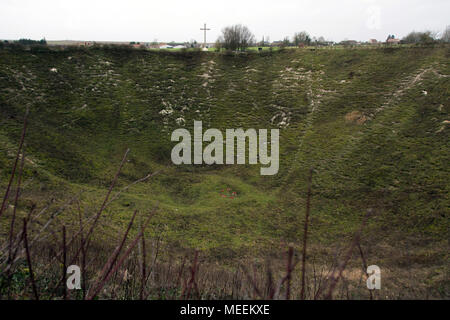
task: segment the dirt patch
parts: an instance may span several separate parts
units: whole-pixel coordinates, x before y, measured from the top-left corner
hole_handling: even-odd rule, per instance
[[[351,112],[346,114],[345,117],[346,122],[355,123],[359,125],[360,125],[364,124],[367,120],[367,118],[365,115],[358,111],[353,111]]]

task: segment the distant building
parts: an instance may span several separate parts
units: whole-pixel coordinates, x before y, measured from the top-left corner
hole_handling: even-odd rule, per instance
[[[400,39],[395,38],[395,36],[393,35],[388,35],[386,42],[386,44],[398,44],[400,43]]]
[[[340,43],[341,44],[345,46],[354,46],[360,44],[355,40],[345,40]]]
[[[379,42],[375,39],[370,39],[369,42],[369,44],[376,44]]]
[[[174,47],[171,45],[169,45],[165,43],[162,43],[158,45],[158,48],[161,49],[171,49]]]
[[[272,46],[276,47],[281,46],[283,45],[283,41],[273,41],[272,44]]]
[[[387,43],[390,44],[399,44],[401,40],[399,39],[393,38],[391,38],[387,40]]]

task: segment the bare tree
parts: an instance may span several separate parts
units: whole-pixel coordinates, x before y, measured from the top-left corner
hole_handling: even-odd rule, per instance
[[[243,51],[255,42],[255,37],[247,27],[240,24],[229,26],[222,30],[222,35],[218,38],[217,42],[221,43],[224,48],[231,50],[239,50]]]
[[[289,37],[285,37],[282,41],[281,47],[286,47],[290,46],[290,41]]]
[[[441,37],[441,41],[448,43],[450,42],[450,26],[447,26]]]
[[[309,34],[305,31],[301,31],[303,32],[298,32],[294,34],[293,41],[293,43],[297,46],[301,44],[308,45],[311,43],[311,38]]]
[[[220,52],[223,46],[224,40],[222,36],[219,36],[216,41],[215,46],[216,51],[219,51]]]

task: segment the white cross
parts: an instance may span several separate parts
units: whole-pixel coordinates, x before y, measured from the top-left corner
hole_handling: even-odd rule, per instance
[[[204,48],[206,48],[206,31],[208,31],[212,29],[207,29],[206,26],[206,22],[204,25],[204,28],[199,29],[203,31],[204,31]]]

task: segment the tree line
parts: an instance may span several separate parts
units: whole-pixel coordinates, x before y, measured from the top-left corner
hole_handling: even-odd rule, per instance
[[[245,51],[248,47],[257,46],[262,47],[268,45],[274,45],[279,47],[306,46],[321,46],[335,44],[331,41],[326,41],[324,37],[312,37],[305,31],[295,32],[291,40],[288,36],[282,40],[274,42],[270,44],[267,37],[258,43],[254,35],[246,25],[239,24],[223,27],[222,33],[218,38],[215,45],[217,50],[224,49],[234,51]],[[440,34],[436,32],[428,31],[419,32],[413,31],[401,39],[400,43],[406,44],[427,45],[438,43],[450,43],[450,26],[447,26],[445,30]],[[40,40],[22,39],[10,42],[6,40],[0,43],[0,47],[11,45],[34,46],[46,46],[47,42],[45,38]],[[394,35],[389,35],[387,39],[394,39]],[[135,44],[134,41],[129,44]],[[194,48],[194,45],[189,46]]]
[[[265,46],[265,41],[257,42],[255,37],[248,27],[240,24],[225,27],[222,31],[222,33],[218,38],[215,45],[217,50],[225,49],[235,51],[244,51],[251,46]],[[424,45],[436,43],[450,43],[450,26],[447,26],[444,32],[440,35],[436,32],[429,31],[419,32],[414,31],[402,38],[400,43],[407,44],[424,44]],[[274,42],[275,45],[280,47],[320,45],[329,45],[334,42],[326,41],[324,37],[311,37],[305,30],[294,34],[292,38],[286,37],[283,40]],[[389,35],[387,39],[394,39],[394,35]]]

